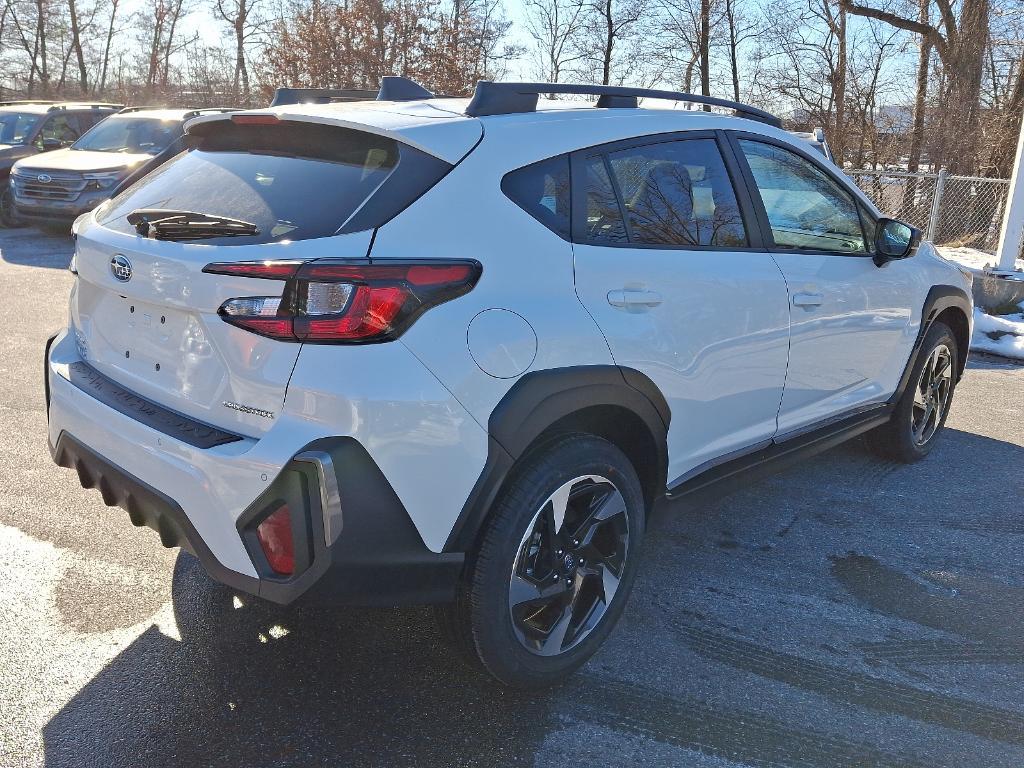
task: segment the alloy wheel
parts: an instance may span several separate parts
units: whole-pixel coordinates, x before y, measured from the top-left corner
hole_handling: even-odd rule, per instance
[[[509,608],[516,637],[527,650],[540,656],[552,656],[567,652],[585,639],[601,621],[613,599],[623,575],[629,550],[629,529],[626,505],[622,494],[609,479],[587,474],[568,481],[550,495],[533,517],[521,542],[513,565],[509,589]]]
[[[933,349],[923,367],[915,390],[913,406],[911,412],[911,427],[915,445],[922,446],[929,442],[936,433],[949,406],[953,383],[952,370],[952,354],[948,346],[942,343]]]

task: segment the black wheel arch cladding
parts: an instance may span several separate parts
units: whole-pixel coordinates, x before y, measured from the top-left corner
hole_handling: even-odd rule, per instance
[[[470,552],[489,511],[516,461],[547,434],[568,430],[592,432],[617,444],[635,464],[637,455],[654,457],[653,466],[635,466],[644,486],[648,504],[665,488],[667,469],[667,435],[671,414],[663,394],[649,378],[637,370],[610,365],[592,365],[534,371],[522,376],[509,390],[491,413],[488,423],[488,453],[485,465],[460,514],[446,543],[444,551]]]

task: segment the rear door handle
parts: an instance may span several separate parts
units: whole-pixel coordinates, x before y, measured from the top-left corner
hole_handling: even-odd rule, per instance
[[[819,293],[809,293],[801,292],[793,295],[792,302],[794,306],[805,307],[811,307],[820,306],[823,302],[823,295]]]
[[[663,301],[662,295],[654,291],[638,290],[629,290],[622,289],[609,291],[607,295],[607,299],[610,304],[615,307],[625,308],[634,307],[654,307],[660,305]]]

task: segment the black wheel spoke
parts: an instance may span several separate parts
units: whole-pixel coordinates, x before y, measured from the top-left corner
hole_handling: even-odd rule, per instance
[[[952,386],[952,354],[947,346],[940,344],[931,351],[923,366],[915,389],[913,403],[911,409],[911,429],[914,442],[919,446],[923,446],[931,440],[941,425],[949,403]]]
[[[556,578],[545,584],[540,584],[522,576],[514,575],[511,581],[509,598],[511,607],[517,607],[528,603],[533,604],[549,603],[561,597],[568,589],[560,578]]]
[[[520,547],[509,586],[509,605],[515,631],[523,646],[539,655],[556,655],[574,647],[599,624],[617,590],[628,544],[628,514],[623,496],[608,479],[592,476],[582,476],[558,488],[538,511]]]

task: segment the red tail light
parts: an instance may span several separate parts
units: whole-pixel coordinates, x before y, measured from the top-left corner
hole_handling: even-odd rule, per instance
[[[293,574],[295,565],[294,546],[291,524],[291,514],[288,505],[283,505],[260,523],[256,530],[257,538],[270,566],[276,574],[287,576]]]
[[[310,262],[253,262],[209,264],[202,270],[206,273],[287,281],[281,297],[244,297],[226,301],[218,311],[224,321],[258,334],[285,341],[347,344],[384,342],[397,338],[426,310],[469,292],[477,282],[482,270],[479,262],[468,260],[410,260],[377,262],[324,259]]]

